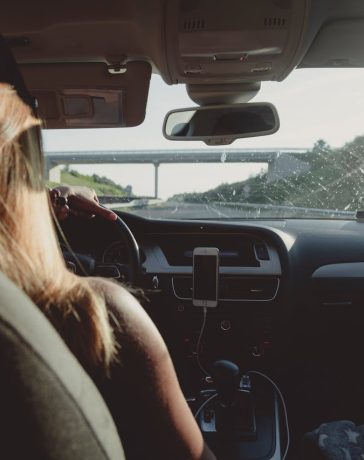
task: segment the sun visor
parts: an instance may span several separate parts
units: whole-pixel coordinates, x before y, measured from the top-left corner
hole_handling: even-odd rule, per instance
[[[354,19],[337,20],[330,22],[323,26],[299,66],[302,68],[315,68],[324,67],[328,68],[347,67],[364,67],[364,18],[352,18]]]
[[[149,63],[141,61],[133,61],[126,64],[117,72],[110,70],[105,63],[61,63],[23,64],[19,66],[29,92],[34,96],[37,102],[37,111],[39,116],[44,122],[44,129],[84,128],[131,127],[141,124],[144,120],[151,76],[151,67]]]

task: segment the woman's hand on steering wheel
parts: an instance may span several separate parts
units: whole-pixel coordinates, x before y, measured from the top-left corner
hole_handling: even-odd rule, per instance
[[[112,211],[101,206],[95,191],[87,187],[77,186],[71,186],[61,185],[57,187],[49,190],[49,194],[54,213],[59,221],[65,220],[69,214],[72,214],[79,217],[92,218],[97,215],[110,221],[114,221],[117,219],[117,215]]]
[[[121,274],[126,275],[126,281],[137,284],[140,274],[141,267],[139,246],[133,234],[125,222],[112,211],[100,205],[95,191],[87,187],[61,185],[53,189],[49,190],[50,201],[55,215],[59,221],[63,221],[71,214],[78,217],[91,218],[97,215],[114,224],[116,229],[120,234],[120,240],[124,241],[129,255],[129,264],[123,266],[119,264],[117,268]]]

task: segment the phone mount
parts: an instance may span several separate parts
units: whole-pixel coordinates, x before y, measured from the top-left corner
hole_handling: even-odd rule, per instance
[[[212,307],[216,307],[218,303],[219,281],[219,249],[212,247],[196,247],[193,251],[193,275],[192,302],[194,306],[206,308]]]

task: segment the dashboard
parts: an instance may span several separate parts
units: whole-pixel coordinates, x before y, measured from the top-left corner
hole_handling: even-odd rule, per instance
[[[220,251],[220,285],[218,307],[208,309],[206,326],[201,343],[199,357],[204,367],[208,368],[215,359],[229,359],[238,363],[243,370],[260,369],[280,381],[293,401],[299,400],[297,393],[303,384],[305,389],[317,385],[317,374],[322,382],[337,382],[338,392],[355,379],[358,385],[364,383],[364,376],[357,364],[361,361],[362,333],[364,322],[364,223],[357,221],[331,220],[302,220],[232,221],[181,221],[151,220],[128,214],[121,214],[140,246],[142,268],[140,282],[145,298],[143,305],[159,329],[169,348],[184,394],[192,394],[201,388],[202,376],[196,360],[196,347],[203,320],[202,308],[192,306],[192,252],[195,247],[217,247]],[[126,245],[111,223],[96,219],[92,221],[66,220],[64,231],[74,251],[87,255],[100,264],[126,264],[130,261]],[[341,375],[351,375],[344,383]],[[298,422],[303,422],[301,413]]]

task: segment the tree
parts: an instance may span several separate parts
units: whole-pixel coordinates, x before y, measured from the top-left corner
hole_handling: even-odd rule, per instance
[[[318,140],[311,149],[298,157],[309,164],[309,170],[303,173],[282,178],[273,182],[269,182],[267,173],[262,173],[252,178],[232,184],[224,184],[206,192],[180,195],[178,199],[190,202],[230,202],[281,205],[310,208],[318,208],[348,210],[353,211],[362,207],[364,203],[364,136],[356,138],[339,149],[333,149],[322,139]]]

